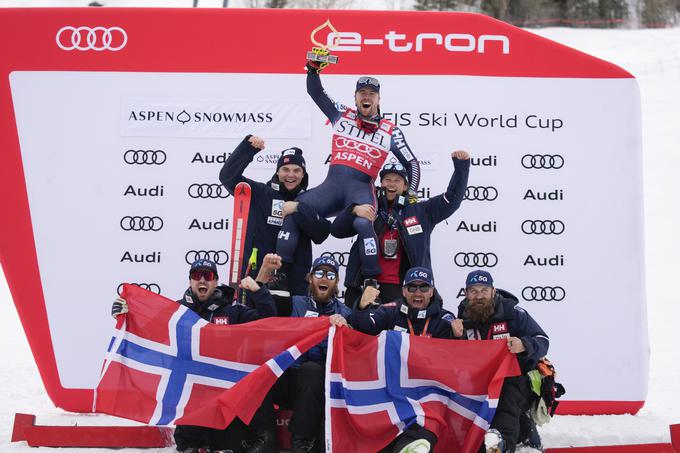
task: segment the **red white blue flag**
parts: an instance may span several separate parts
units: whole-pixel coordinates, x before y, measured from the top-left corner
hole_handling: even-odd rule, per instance
[[[332,328],[330,333],[326,380],[326,451],[376,452],[385,447],[405,428],[415,423],[425,427],[438,436],[435,452],[476,452],[493,417],[504,377],[520,374],[516,358],[507,349],[505,341],[458,341],[417,337],[396,331],[384,331],[377,337],[365,335],[347,328]]]
[[[171,300],[135,286],[126,284],[121,295],[128,302],[129,314],[120,317],[110,344],[95,397],[93,411],[135,420],[152,425],[197,425],[221,429],[226,427],[236,416],[248,423],[275,381],[301,354],[328,336],[328,318],[305,319],[271,318],[240,325],[219,325],[208,323],[191,310]]]

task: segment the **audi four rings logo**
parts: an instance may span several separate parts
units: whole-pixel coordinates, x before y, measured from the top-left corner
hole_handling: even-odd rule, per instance
[[[342,148],[352,150],[356,150],[357,152],[365,154],[374,159],[382,158],[382,152],[378,149],[367,144],[343,137],[339,136],[335,140],[335,147]]]
[[[492,186],[484,187],[486,186],[468,186],[466,189],[465,198],[466,200],[475,201],[491,201],[495,200],[498,196],[498,192],[496,188]]]
[[[127,34],[121,27],[110,27],[108,28],[99,26],[95,27],[79,26],[81,27],[65,26],[56,33],[56,42],[59,48],[66,51],[70,51],[74,50],[85,51],[89,50],[100,51],[106,50],[113,51],[118,51],[125,47],[128,39]]]
[[[535,234],[539,235],[543,234],[548,235],[554,234],[559,235],[563,233],[565,229],[565,226],[563,222],[559,220],[525,220],[521,226],[522,232],[526,234]]]
[[[161,165],[165,163],[167,159],[167,156],[165,152],[161,150],[127,150],[124,154],[124,163],[131,165]]]
[[[346,267],[348,263],[350,253],[348,252],[325,252],[320,256],[328,256],[333,258],[334,259],[338,262],[340,266]]]
[[[159,294],[161,293],[161,289],[159,285],[155,283],[129,283],[132,285],[138,286],[149,291]],[[117,288],[117,294],[120,295],[122,291],[124,283],[120,283]]]
[[[460,267],[492,267],[496,266],[498,262],[498,258],[496,254],[489,252],[488,253],[482,252],[459,252],[454,257],[454,263]]]
[[[121,219],[120,224],[121,228],[125,231],[158,231],[162,229],[164,224],[162,218],[155,216],[125,216]]]
[[[229,259],[229,255],[226,251],[218,250],[220,251],[212,250],[191,250],[186,253],[185,258],[186,264],[191,264],[195,261],[201,259],[205,259],[213,261],[219,265],[223,265],[227,263]]]
[[[188,193],[191,198],[214,198],[212,199],[221,198],[228,198],[229,194],[226,188],[220,184],[198,183],[193,183],[188,188]]]
[[[556,155],[540,154],[526,154],[521,158],[521,163],[524,168],[531,169],[561,169],[564,165],[564,159],[561,155],[555,154]]]
[[[522,297],[527,301],[562,301],[566,295],[564,288],[557,286],[554,287],[550,286],[541,287],[543,286],[528,286],[523,288],[522,293]]]

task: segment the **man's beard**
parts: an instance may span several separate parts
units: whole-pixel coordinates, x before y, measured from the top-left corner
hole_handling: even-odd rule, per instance
[[[312,298],[316,302],[321,304],[325,304],[329,302],[334,296],[337,292],[337,287],[329,287],[329,288],[324,295],[321,295],[316,285],[310,285],[310,294]]]
[[[494,302],[492,298],[484,300],[482,303],[476,303],[469,300],[464,313],[465,317],[473,321],[473,322],[482,323],[486,322],[494,313]]]

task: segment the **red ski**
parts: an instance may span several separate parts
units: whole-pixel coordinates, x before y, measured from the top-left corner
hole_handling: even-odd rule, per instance
[[[234,208],[232,226],[231,259],[230,283],[232,287],[237,288],[241,279],[240,274],[244,258],[243,256],[248,223],[248,219],[251,199],[251,186],[245,182],[241,182],[235,186],[234,195]]]

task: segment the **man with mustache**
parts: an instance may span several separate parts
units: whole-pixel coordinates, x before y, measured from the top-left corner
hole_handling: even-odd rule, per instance
[[[458,319],[454,323],[455,336],[475,340],[491,339],[505,341],[510,352],[516,354],[523,375],[505,378],[494,418],[485,437],[486,453],[514,452],[519,441],[527,438],[536,426],[527,414],[539,397],[532,389],[528,373],[536,368],[540,359],[546,356],[549,345],[549,338],[536,321],[522,308],[518,306],[518,299],[510,293],[500,288],[494,288],[493,279],[489,272],[482,270],[476,270],[469,273],[466,280],[466,297],[458,307]]]

